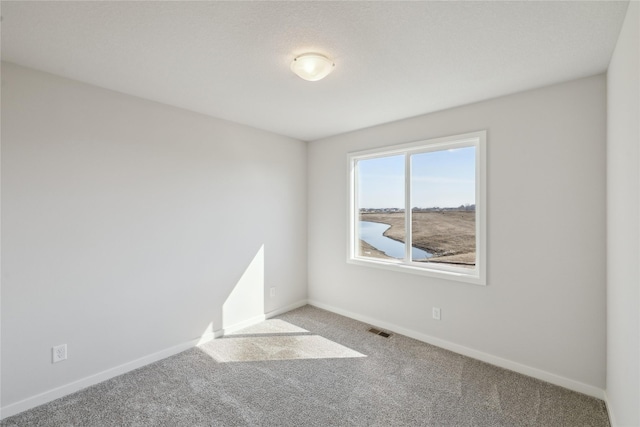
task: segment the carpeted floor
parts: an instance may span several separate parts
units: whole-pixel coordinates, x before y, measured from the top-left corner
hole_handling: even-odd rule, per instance
[[[229,336],[208,343],[2,421],[3,426],[343,426],[608,426],[607,412],[602,401],[447,351],[400,335],[385,338],[368,332],[368,325],[309,306],[305,306]]]

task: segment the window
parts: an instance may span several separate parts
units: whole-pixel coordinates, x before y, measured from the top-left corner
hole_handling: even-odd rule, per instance
[[[349,222],[350,226],[348,262],[363,265],[432,276],[484,285],[486,276],[485,205],[485,153],[486,131],[478,132],[352,153],[348,155],[350,190]]]

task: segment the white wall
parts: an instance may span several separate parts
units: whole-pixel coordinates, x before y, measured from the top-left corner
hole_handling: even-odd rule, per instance
[[[605,77],[600,75],[371,128],[310,143],[308,153],[309,171],[309,298],[312,303],[433,341],[490,360],[593,395],[602,395],[605,383]],[[487,160],[488,275],[486,287],[412,275],[347,264],[347,152],[386,145],[483,130],[488,130]],[[442,321],[431,319],[431,306],[442,308]]]
[[[306,299],[306,143],[8,64],[2,63],[2,406],[20,410],[44,399],[33,396],[166,349],[170,349],[222,327],[222,307],[239,280],[246,295],[248,279],[262,281],[261,295],[268,295],[263,288],[277,287],[276,298],[267,297],[259,307],[266,313]],[[51,346],[68,343],[69,360],[51,364]],[[237,321],[256,314],[255,306],[243,314],[229,317]]]
[[[640,425],[640,274],[640,70],[639,62],[640,50],[640,4],[632,1],[629,5],[626,18],[607,73],[608,94],[607,99],[608,124],[607,145],[607,376],[607,392],[609,411],[614,424],[620,426],[636,426]]]

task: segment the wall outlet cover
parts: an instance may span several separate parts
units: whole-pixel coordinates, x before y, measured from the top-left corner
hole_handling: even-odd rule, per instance
[[[56,363],[67,359],[67,347],[66,343],[61,345],[55,346],[52,349],[52,363]]]

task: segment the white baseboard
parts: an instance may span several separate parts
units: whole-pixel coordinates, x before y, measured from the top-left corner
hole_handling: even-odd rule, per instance
[[[277,309],[265,314],[265,317],[268,319],[276,316],[293,310],[299,308],[308,304],[308,300],[304,299],[288,305],[284,307]]]
[[[224,328],[222,330],[222,334],[225,335],[231,334],[239,330],[253,325],[261,322],[265,320],[287,312],[292,310],[303,306],[307,304],[307,299],[296,302],[272,311],[268,313],[256,316],[253,317]]]
[[[227,335],[231,334],[239,330],[253,325],[261,322],[265,320],[266,316],[262,314],[231,325],[222,329],[222,334]]]
[[[102,382],[152,363],[177,354],[195,346],[209,341],[222,335],[222,331],[216,331],[205,334],[201,337],[160,351],[134,360],[89,376],[11,404],[1,408],[0,415],[0,419],[6,418],[65,396],[98,383]]]
[[[612,410],[606,391],[604,393],[604,399],[603,399],[605,403],[608,416],[610,424],[611,427],[617,427],[618,423],[617,425],[614,415],[614,413]]]
[[[260,315],[218,331],[205,333],[201,337],[137,359],[78,380],[8,405],[0,409],[0,420],[17,414],[65,396],[98,383],[102,382],[152,363],[174,355],[234,331],[254,324],[269,318],[308,304],[305,299],[270,312],[264,315]]]
[[[358,314],[310,299],[307,304],[344,316],[418,340],[424,342],[500,367],[532,377],[581,393],[600,399],[604,399],[605,395],[604,390],[587,384],[539,369],[470,348],[444,340],[387,322]]]

